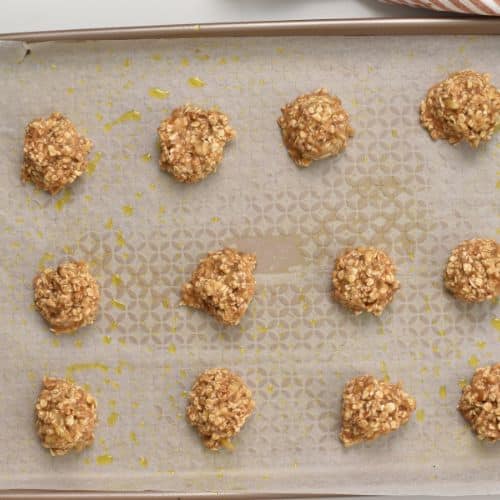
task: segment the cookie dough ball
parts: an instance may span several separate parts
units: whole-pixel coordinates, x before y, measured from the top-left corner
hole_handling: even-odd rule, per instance
[[[188,104],[174,110],[169,118],[165,119],[160,125],[158,132],[161,152],[160,161],[160,168],[171,174],[179,181],[185,183],[197,183],[215,171],[222,159],[225,145],[235,137],[236,133],[229,125],[228,117],[223,113],[213,109],[205,110],[191,104]]]
[[[434,140],[439,139],[447,140],[451,145],[463,140],[468,142],[472,147],[478,147],[480,143],[490,140],[497,124],[500,120],[500,92],[490,82],[490,75],[468,70],[450,74],[447,79],[431,87],[426,98],[421,104],[420,110],[421,122]]]
[[[362,442],[372,440],[396,430],[408,421],[416,406],[416,400],[403,391],[401,384],[393,384],[375,379],[372,375],[366,375],[357,377],[348,382],[344,389],[343,395],[342,424],[340,439],[346,447]]]
[[[301,95],[281,109],[283,115],[277,120],[281,130],[284,143],[291,157],[298,166],[305,167],[309,166],[313,160],[319,160],[331,156],[337,155],[345,149],[349,138],[353,136],[354,132],[349,123],[349,115],[342,106],[339,97],[330,95],[326,89],[321,88],[312,93]]]
[[[100,295],[98,283],[90,273],[87,263],[79,261],[71,261],[60,264],[56,269],[46,268],[33,279],[35,305],[41,315],[49,325],[51,331],[55,334],[71,333],[82,327],[92,324],[98,312]]]
[[[213,450],[217,450],[222,446],[232,450],[231,438],[238,433],[254,410],[255,404],[250,390],[239,376],[224,368],[213,368],[204,372],[198,377],[189,394],[189,400],[186,413],[188,421],[199,433],[206,447]]]
[[[53,456],[64,455],[73,450],[79,452],[91,445],[94,439],[94,430],[97,422],[96,401],[86,390],[65,379],[52,378],[46,377],[43,381],[43,386],[35,406],[36,428],[43,447],[48,448]]]
[[[71,121],[59,113],[54,112],[47,119],[38,118],[29,123],[26,128],[24,146],[24,161],[21,174],[22,182],[30,181],[37,187],[46,191],[53,195],[57,193],[64,187],[73,182],[84,173],[87,167],[87,157],[92,145],[91,141],[79,135]]]
[[[255,289],[255,279],[253,273],[256,266],[256,255],[243,253],[231,248],[225,248],[216,252],[210,253],[205,258],[201,260],[197,268],[192,275],[191,280],[183,286],[181,294],[181,304],[204,310],[225,325],[238,325],[254,295]]]
[[[347,250],[336,259],[332,277],[333,288],[332,295],[333,299],[346,307],[356,314],[366,311],[379,316],[387,305],[391,302],[395,293],[401,285],[395,276],[396,270],[392,260],[385,252],[373,247],[360,247],[351,250]]]
[[[479,368],[475,372],[470,384],[465,386],[463,389],[461,398],[459,402],[458,409],[470,426],[480,440],[485,440],[496,441],[500,439],[500,363],[495,365]]]
[[[500,291],[500,246],[495,240],[487,239],[474,239],[464,241],[452,251],[444,272],[444,285],[457,298],[469,302],[480,302],[491,299],[499,295]]]

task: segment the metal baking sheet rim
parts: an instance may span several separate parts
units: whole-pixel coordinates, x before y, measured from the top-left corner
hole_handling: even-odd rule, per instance
[[[222,37],[227,36],[309,36],[315,35],[350,36],[421,35],[479,34],[484,35],[500,35],[500,18],[467,17],[469,18],[365,19],[262,22],[240,23],[218,23],[190,25],[172,25],[141,27],[126,27],[1,34],[0,40],[10,40],[31,43],[50,41],[85,40],[114,40],[133,39]],[[259,493],[258,495],[246,493],[242,494],[215,492],[185,495],[178,492],[119,492],[26,490],[0,490],[0,497],[4,499],[39,500],[45,498],[76,499],[94,499],[126,498],[132,500],[168,498],[198,499],[220,497],[239,499],[283,499],[304,498],[304,496],[291,493],[271,494]],[[307,498],[326,498],[323,494],[309,494]],[[348,496],[331,494],[330,497]]]
[[[27,42],[36,42],[66,40],[105,40],[197,37],[288,36],[335,35],[339,36],[360,35],[439,35],[462,34],[500,35],[500,18],[487,18],[479,17],[429,18],[404,19],[400,18],[321,20],[303,20],[260,22],[194,24],[184,25],[163,25],[143,27],[125,27],[69,30],[0,34],[0,40],[11,40]]]

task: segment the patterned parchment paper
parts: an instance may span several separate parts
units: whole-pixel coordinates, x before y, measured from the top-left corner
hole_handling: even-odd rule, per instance
[[[500,136],[478,150],[432,141],[418,123],[418,106],[428,87],[452,71],[469,67],[492,73],[493,81],[500,85],[499,37],[331,38],[231,39],[35,44],[23,59],[18,46],[3,50],[1,60],[0,154],[2,169],[0,205],[2,298],[0,302],[1,364],[0,488],[34,488],[206,492],[441,493],[500,493],[499,447],[474,439],[455,409],[463,381],[471,376],[474,367],[499,360],[498,306],[493,303],[471,306],[459,304],[442,290],[441,272],[450,249],[464,239],[476,236],[498,237]],[[188,101],[225,110],[239,136],[227,149],[220,171],[198,185],[179,185],[157,167],[156,127],[171,109]],[[231,244],[258,254],[257,295],[239,328],[222,328],[204,314],[178,306],[179,289],[204,253]],[[90,170],[69,189],[53,198],[19,182],[24,126],[31,118],[48,115],[54,109],[64,113],[95,142]],[[357,133],[344,154],[301,171],[292,163],[282,145],[276,121],[282,105],[300,93],[324,86],[341,97]],[[184,417],[186,394],[199,371],[211,366],[226,366],[241,374],[254,391],[258,410],[235,441],[235,453],[205,451]],[[43,375],[69,376],[88,386],[98,399],[100,421],[94,446],[83,453],[54,459],[39,445],[33,426],[33,406]],[[417,400],[418,410],[403,430],[375,442],[344,450],[337,439],[342,388],[348,378],[365,373],[401,381]],[[102,308],[96,324],[72,336],[54,338],[32,307],[31,281],[38,268],[70,257],[88,260],[102,287]],[[334,256],[346,246],[368,244],[386,249],[396,261],[402,288],[382,318],[351,315],[329,299],[330,277]]]

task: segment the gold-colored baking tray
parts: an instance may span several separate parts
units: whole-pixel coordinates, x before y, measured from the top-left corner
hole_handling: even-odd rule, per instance
[[[140,498],[229,496],[247,499],[381,493],[498,493],[492,448],[480,448],[454,411],[460,380],[471,375],[471,366],[499,358],[488,319],[498,313],[492,304],[473,309],[456,305],[441,289],[439,273],[450,247],[477,231],[494,237],[498,207],[495,188],[499,143],[474,154],[466,148],[432,142],[418,123],[418,104],[427,87],[448,72],[468,65],[492,72],[495,83],[499,82],[500,19],[455,17],[432,19],[380,19],[296,21],[139,27],[4,34],[0,39],[25,42],[31,50],[32,73],[20,65],[4,75],[3,95],[13,98],[2,110],[2,155],[9,175],[2,196],[7,221],[19,218],[19,228],[5,233],[2,266],[10,293],[2,311],[8,331],[27,331],[31,338],[4,336],[4,352],[18,353],[28,375],[16,386],[8,377],[3,392],[27,399],[9,428],[29,426],[26,415],[43,373],[54,365],[61,370],[70,363],[108,362],[106,374],[68,370],[99,393],[102,432],[90,454],[114,447],[124,466],[123,486],[96,493],[91,479],[89,455],[55,464],[64,491],[32,490],[34,482],[15,484],[0,493],[1,498]],[[218,104],[228,112],[239,133],[218,173],[198,186],[182,189],[147,161],[149,152],[155,161],[154,128],[167,111],[189,99],[204,105]],[[52,101],[63,107],[96,143],[95,170],[55,201],[18,184],[23,125],[34,116],[45,114]],[[30,307],[30,280],[40,257],[50,262],[67,254],[91,260],[103,287],[103,313],[78,349],[71,338],[53,342]],[[182,420],[182,398],[197,372],[209,362],[230,364],[248,380],[256,395],[258,412],[240,435],[235,454],[205,455],[197,438]],[[179,287],[202,254],[225,243],[258,252],[257,296],[238,332],[226,332],[200,313],[175,307]],[[339,94],[351,115],[356,135],[342,157],[298,171],[283,150],[275,120],[283,103],[319,84]],[[420,413],[397,435],[356,450],[342,450],[337,440],[339,395],[345,379],[361,371],[402,380],[417,397]],[[371,242],[388,249],[397,262],[403,287],[390,310],[379,319],[352,316],[330,302],[328,295],[332,258],[343,246]],[[108,398],[119,385],[140,393],[142,385],[140,356],[150,356],[149,380],[161,402],[147,400],[138,412],[122,407],[119,423],[128,429],[137,424],[149,445],[149,477],[137,463],[140,451],[106,424]],[[166,86],[172,95],[163,103],[146,97],[151,86]],[[123,123],[116,119],[131,107],[142,109],[143,121]],[[161,445],[145,431],[143,418],[160,426]],[[252,463],[264,449],[263,464],[238,476],[238,464]],[[118,290],[109,280],[110,271],[118,273],[131,288]],[[409,472],[407,463],[424,475],[402,484],[399,477]],[[38,457],[36,436],[27,435],[22,444]],[[202,89],[185,85],[191,75],[208,81]],[[68,480],[80,470],[87,474],[74,491]],[[479,479],[464,486],[460,467],[467,463],[465,473]],[[170,465],[157,466],[167,454],[169,464],[182,463],[176,476]],[[6,356],[4,371],[8,371],[16,356]],[[128,391],[117,404],[134,401]],[[31,464],[22,462],[22,469],[28,478]],[[265,461],[275,456],[277,471]],[[165,272],[165,286],[154,282]],[[90,45],[68,42],[104,40]],[[126,166],[143,171],[134,177]],[[211,198],[221,185],[221,199]],[[18,458],[10,450],[3,460]],[[395,461],[384,470],[385,458]],[[110,485],[121,484],[112,474]],[[405,442],[413,448],[405,456]],[[140,301],[150,291],[151,301]]]

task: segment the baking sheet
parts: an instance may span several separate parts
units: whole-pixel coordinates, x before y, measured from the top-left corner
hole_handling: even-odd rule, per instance
[[[474,365],[498,361],[500,335],[492,320],[500,313],[496,303],[469,306],[457,303],[442,291],[441,271],[451,248],[467,237],[498,235],[499,136],[477,151],[432,142],[418,124],[418,104],[430,85],[452,71],[469,67],[490,73],[499,85],[498,37],[454,37],[433,37],[335,38],[307,37],[32,44],[29,54],[0,58],[2,97],[0,151],[4,166],[0,200],[0,218],[3,250],[0,262],[4,294],[0,304],[2,365],[0,487],[185,492],[392,493],[474,494],[500,492],[497,446],[475,440],[455,410],[462,380],[470,377]],[[189,100],[203,106],[216,105],[227,112],[239,136],[228,148],[220,171],[196,186],[178,185],[157,167],[156,127],[168,112]],[[94,169],[55,199],[19,182],[24,124],[55,109],[67,114],[94,142]],[[225,329],[200,312],[178,307],[178,291],[204,253],[231,244],[258,254],[257,295],[240,327]],[[283,149],[276,121],[281,106],[299,94],[323,86],[341,97],[357,133],[342,157],[323,161],[306,170],[296,168]],[[226,366],[240,373],[254,391],[258,410],[235,441],[235,453],[206,451],[184,419],[185,396],[197,374],[210,366]],[[79,384],[87,383],[98,400],[100,420],[95,446],[81,454],[55,459],[39,446],[33,427],[33,405],[44,374],[72,376]],[[102,310],[96,324],[73,336],[54,338],[32,308],[31,280],[40,265],[54,264],[66,257],[87,259],[102,286]],[[342,387],[348,379],[363,372],[400,381],[417,400],[418,413],[401,431],[368,444],[344,450],[337,439]],[[346,246],[368,244],[384,247],[395,259],[402,288],[383,317],[353,316],[329,300],[330,276],[334,256]],[[154,87],[171,92],[165,100],[150,96]],[[140,120],[119,120],[131,110],[140,112]],[[192,86],[195,77],[205,85]]]

